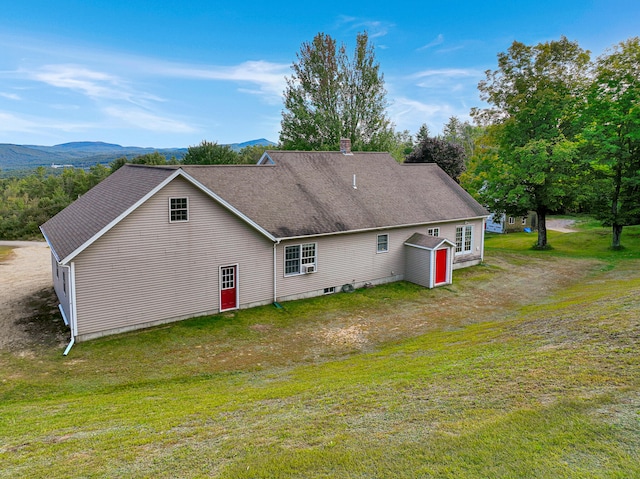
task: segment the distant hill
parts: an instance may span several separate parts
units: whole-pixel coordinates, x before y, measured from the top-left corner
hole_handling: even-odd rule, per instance
[[[49,167],[72,166],[78,168],[87,168],[99,163],[106,164],[124,156],[130,159],[140,155],[158,152],[168,158],[175,157],[181,160],[187,152],[187,148],[147,148],[131,146],[124,147],[120,145],[101,142],[92,142],[83,141],[60,144],[52,146],[28,145],[0,144],[0,170],[6,171],[13,170],[34,169],[40,166]],[[265,139],[259,139],[227,145],[237,151],[247,146],[259,145],[274,146],[276,144]]]

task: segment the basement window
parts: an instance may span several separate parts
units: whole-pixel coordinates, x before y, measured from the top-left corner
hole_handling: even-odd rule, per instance
[[[183,197],[181,198],[169,198],[169,216],[170,222],[184,222],[188,221],[188,197]]]

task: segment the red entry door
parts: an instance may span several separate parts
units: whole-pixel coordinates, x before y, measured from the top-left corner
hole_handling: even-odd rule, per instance
[[[221,281],[220,292],[220,310],[222,311],[237,308],[237,266],[233,266],[221,267],[221,272],[220,277]]]
[[[447,279],[447,249],[440,249],[436,251],[435,277],[435,284],[445,283]]]

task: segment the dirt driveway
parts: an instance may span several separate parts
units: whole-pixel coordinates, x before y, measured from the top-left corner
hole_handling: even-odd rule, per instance
[[[546,222],[547,229],[556,231],[564,233],[568,233],[578,231],[572,227],[575,225],[575,220],[567,219],[547,219]]]
[[[46,242],[0,241],[0,247],[7,246],[14,248],[9,256],[0,261],[0,350],[22,351],[38,344],[63,344],[69,340],[69,333],[60,316],[52,286],[50,252]]]

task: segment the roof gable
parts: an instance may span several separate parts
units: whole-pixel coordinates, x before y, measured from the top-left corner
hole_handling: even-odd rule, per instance
[[[126,164],[46,222],[40,228],[58,262],[66,263],[101,236],[141,204],[155,192],[179,173],[177,170],[138,167]]]
[[[443,237],[438,237],[424,234],[420,233],[414,233],[410,238],[405,241],[405,245],[419,248],[423,249],[432,250],[436,249],[445,244],[452,247],[455,247],[455,244],[449,240]]]

